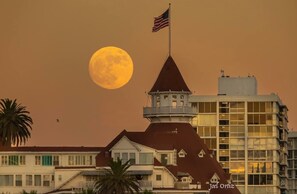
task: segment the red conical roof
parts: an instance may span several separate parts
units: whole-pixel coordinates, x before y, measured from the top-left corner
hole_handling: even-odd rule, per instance
[[[179,70],[172,57],[170,56],[169,56],[164,65],[154,85],[150,91],[150,93],[152,92],[171,91],[181,91],[190,92],[190,91],[183,78]]]

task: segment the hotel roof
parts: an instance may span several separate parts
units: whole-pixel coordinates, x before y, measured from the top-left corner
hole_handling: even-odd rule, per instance
[[[184,158],[177,157],[177,165],[164,165],[177,179],[179,173],[188,173],[194,179],[192,183],[200,182],[203,190],[208,190],[209,186],[208,183],[215,173],[218,175],[221,184],[228,184],[228,175],[223,170],[220,165],[211,155],[207,147],[202,140],[193,129],[191,125],[187,123],[151,123],[145,132],[132,132],[122,131],[96,158],[96,166],[107,166],[108,162],[111,158],[109,151],[122,137],[126,136],[131,141],[159,150],[177,150],[178,153],[182,148],[187,154]],[[211,194],[219,193],[222,194],[238,194],[239,192],[236,187],[233,189],[215,189],[211,190]],[[197,155],[203,150],[205,154],[202,158]],[[158,167],[163,164],[157,162],[156,158],[154,163],[158,163]]]
[[[150,91],[150,93],[156,92],[171,91],[182,91],[191,93],[182,76],[176,64],[171,56],[169,56],[162,68],[160,73],[155,83]]]

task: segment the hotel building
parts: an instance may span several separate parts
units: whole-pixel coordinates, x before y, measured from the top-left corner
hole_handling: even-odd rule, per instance
[[[0,194],[18,194],[24,191],[28,192],[33,191],[37,191],[37,193],[47,193],[53,191],[58,191],[52,193],[74,193],[83,188],[93,187],[93,180],[86,176],[86,172],[94,171],[96,167],[96,162],[95,158],[102,148],[98,147],[35,147],[0,147]]]
[[[120,159],[124,162],[130,160],[131,165],[127,173],[136,178],[142,191],[149,190],[156,194],[170,194],[174,193],[195,194],[240,194],[239,190],[230,180],[230,175],[224,171],[216,159],[190,124],[190,120],[197,114],[196,108],[192,108],[189,99],[191,93],[171,56],[169,56],[164,65],[157,79],[149,93],[151,100],[151,104],[143,109],[143,114],[151,123],[144,132],[129,132],[124,130],[110,142],[107,146],[102,148],[78,147],[22,147],[0,148],[0,194],[17,194],[24,190],[28,192],[35,190],[39,193],[78,193],[87,188],[93,188],[94,182],[105,173],[110,161]]]
[[[216,157],[225,171],[231,174],[232,181],[238,188],[242,194],[261,194],[265,193],[278,194],[283,194],[287,193],[288,186],[287,167],[287,154],[288,131],[287,124],[288,120],[287,115],[287,108],[276,94],[262,95],[257,95],[257,82],[255,77],[231,77],[222,75],[219,79],[218,95],[209,96],[195,95],[190,96],[189,100],[193,107],[197,108],[198,112],[196,116],[191,123],[194,128]]]
[[[297,192],[297,131],[290,131],[288,137],[288,170],[289,188],[289,194],[296,194]]]

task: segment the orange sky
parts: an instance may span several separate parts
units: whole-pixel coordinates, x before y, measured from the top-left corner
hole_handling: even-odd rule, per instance
[[[168,28],[152,34],[153,18],[167,9],[169,1],[145,0],[92,0],[82,1],[76,0],[44,1],[32,0],[3,0],[0,7],[0,98],[16,98],[29,110],[34,121],[32,137],[26,145],[67,145],[104,146],[116,135],[124,129],[132,131],[144,131],[149,122],[142,118],[142,109],[147,103],[146,91],[150,90],[163,64],[168,56]],[[293,0],[280,1],[276,0],[184,0],[171,0],[172,16],[172,55],[190,89],[198,95],[217,95],[217,82],[221,68],[229,76],[240,76],[255,75],[258,81],[258,94],[277,93],[289,109],[289,127],[297,129],[297,75],[297,1]],[[134,62],[134,71],[131,81],[125,86],[116,90],[107,90],[95,85],[89,77],[88,66],[90,58],[95,51],[103,46],[117,46],[127,51]],[[57,117],[61,122],[56,122]]]

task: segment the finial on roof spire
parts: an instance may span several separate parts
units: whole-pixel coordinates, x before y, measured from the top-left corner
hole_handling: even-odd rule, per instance
[[[222,70],[221,68],[221,77],[225,77],[224,72],[223,68]]]

